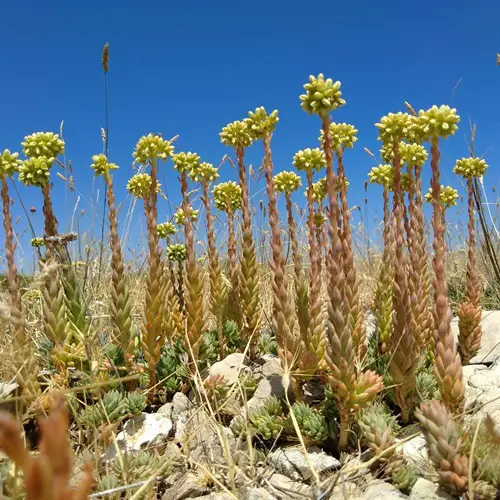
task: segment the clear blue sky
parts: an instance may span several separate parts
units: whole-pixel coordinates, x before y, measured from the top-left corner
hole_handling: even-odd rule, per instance
[[[1,115],[0,126],[1,149],[19,150],[24,135],[37,131],[57,131],[63,119],[68,159],[72,159],[76,185],[84,199],[92,196],[93,174],[89,167],[92,154],[101,151],[100,129],[104,126],[103,79],[100,57],[103,43],[110,43],[109,104],[110,126],[110,159],[122,167],[115,175],[119,200],[125,199],[125,182],[131,175],[132,152],[138,137],[151,131],[169,137],[180,134],[176,149],[197,151],[205,161],[216,163],[230,150],[220,144],[218,134],[223,125],[245,116],[247,111],[263,104],[268,110],[278,108],[281,120],[272,142],[276,171],[290,168],[292,156],[298,149],[317,146],[319,118],[306,115],[300,108],[298,97],[309,74],[323,73],[341,81],[347,105],[334,114],[334,120],[354,123],[360,132],[356,149],[346,155],[347,174],[351,181],[350,203],[363,205],[365,176],[374,163],[363,151],[363,146],[378,151],[374,122],[388,112],[402,110],[406,99],[417,109],[445,103],[457,107],[462,119],[460,132],[445,145],[443,155],[443,181],[460,187],[451,170],[455,158],[467,155],[465,140],[469,118],[478,124],[477,149],[491,164],[486,183],[496,185],[500,171],[497,142],[500,134],[500,69],[496,65],[496,54],[500,49],[500,1],[492,0],[477,2],[458,0],[318,2],[257,0],[251,2],[223,1],[65,1],[3,0],[0,6]],[[55,204],[63,230],[70,217],[75,195],[66,198],[63,182],[53,175]],[[42,227],[41,201],[37,188],[20,188],[23,200],[39,209],[32,219],[38,232]],[[178,184],[170,162],[160,174],[174,205],[179,202]],[[379,205],[380,193],[376,187],[369,188],[370,224]],[[260,144],[249,151],[248,160],[258,167],[261,155]],[[79,206],[87,211],[81,223],[85,227],[91,219],[91,211],[83,198]],[[225,165],[222,179],[236,178],[236,172]],[[16,227],[20,233],[27,227],[23,217]],[[159,217],[167,219],[169,212],[165,203]],[[14,214],[22,213],[15,198]],[[254,194],[261,185],[252,185]]]

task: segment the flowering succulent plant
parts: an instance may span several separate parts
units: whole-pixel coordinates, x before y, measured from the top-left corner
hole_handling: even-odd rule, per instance
[[[186,217],[182,208],[179,208],[175,214],[174,215],[175,220],[177,225],[179,226],[184,224],[185,222]],[[192,222],[196,222],[198,219],[199,210],[190,208],[189,217]]]
[[[152,182],[152,178],[148,173],[135,174],[128,182],[127,185],[127,190],[134,196],[138,198],[144,198],[148,196],[150,192]],[[161,184],[157,183],[157,193],[160,189],[160,185]]]
[[[406,113],[399,112],[397,113],[391,113],[381,118],[380,122],[375,125],[379,130],[379,135],[378,140],[382,141],[385,144],[391,144],[395,142],[406,138],[410,136],[410,132],[413,124],[413,121],[410,115]]]
[[[165,161],[169,157],[173,155],[174,147],[171,142],[162,138],[161,135],[154,135],[151,133],[146,136],[142,136],[137,143],[133,156],[138,164],[147,164],[158,159]]]
[[[227,182],[218,184],[213,188],[214,203],[217,209],[225,211],[231,210],[233,212],[241,207],[241,201],[242,191],[240,186],[233,181],[229,181]]]
[[[182,152],[172,156],[174,164],[174,168],[180,173],[184,172],[189,173],[194,170],[198,169],[200,164],[200,158],[198,154],[190,152]]]
[[[428,154],[425,148],[419,144],[401,142],[399,146],[402,162],[407,164],[410,166],[415,166],[422,167],[426,162],[428,158]]]
[[[17,171],[18,171],[22,163],[19,159],[19,153],[12,153],[7,149],[0,153],[0,177],[9,177],[13,175]]]
[[[425,139],[429,139],[435,137],[447,138],[449,136],[454,134],[458,129],[457,125],[460,120],[455,108],[451,108],[447,105],[437,106],[435,105],[425,111],[420,109],[418,116],[418,122],[421,132]]]
[[[106,175],[110,170],[114,170],[120,168],[116,164],[108,162],[107,156],[103,154],[100,154],[92,156],[92,161],[91,168],[95,171],[96,175]]]
[[[59,138],[59,135],[51,132],[39,132],[26,136],[24,142],[22,142],[23,152],[28,158],[40,158],[38,157],[52,158],[52,162],[59,154],[63,154],[65,145],[64,141]]]
[[[32,247],[39,248],[45,246],[45,239],[42,237],[35,237],[30,240],[30,244]]]
[[[54,159],[53,157],[49,158],[41,156],[39,157],[31,157],[21,163],[18,169],[19,171],[19,180],[28,186],[33,186],[44,187],[49,181],[50,173],[50,169],[53,163]]]
[[[185,244],[172,244],[167,247],[166,253],[169,259],[178,262],[182,262],[186,260],[187,253]]]
[[[251,134],[251,131],[246,121],[235,121],[230,123],[223,128],[220,134],[222,144],[236,148],[243,148],[247,147],[251,145],[253,141]]]
[[[158,236],[163,239],[167,239],[168,237],[173,235],[175,234],[177,230],[174,224],[170,222],[166,222],[162,223],[158,223],[157,228]]]
[[[301,185],[301,179],[295,172],[289,171],[282,171],[274,176],[273,180],[276,191],[281,192],[285,192],[290,193],[296,191]]]
[[[250,136],[254,140],[260,140],[267,136],[273,132],[279,120],[277,110],[275,110],[268,115],[264,107],[259,107],[253,112],[249,112],[249,117],[244,120],[248,128]]]
[[[460,175],[466,179],[477,177],[482,177],[485,173],[488,167],[488,166],[485,160],[480,158],[474,157],[468,157],[457,160],[456,164],[454,168],[454,173]]]
[[[353,148],[355,143],[358,139],[356,136],[358,131],[353,125],[345,123],[330,123],[329,128],[332,139],[332,145],[333,149],[338,150],[342,150],[346,148]],[[324,141],[324,134],[323,130],[320,130],[320,135],[319,140],[322,145]]]
[[[344,105],[345,101],[342,97],[342,92],[340,91],[341,83],[333,80],[329,78],[325,79],[323,74],[320,74],[316,77],[310,74],[309,82],[304,85],[306,93],[300,96],[301,104],[302,109],[309,114],[317,114],[321,116],[326,115],[335,109]]]
[[[219,176],[217,168],[210,163],[206,162],[198,162],[191,167],[189,172],[189,176],[193,181],[198,182],[205,182],[209,183],[215,181]]]
[[[294,156],[293,161],[293,166],[299,170],[306,171],[319,171],[326,166],[326,160],[325,155],[323,151],[317,148],[314,149],[308,148],[307,149],[298,151]]]
[[[458,191],[450,186],[445,186],[441,185],[440,194],[440,204],[446,209],[457,205]],[[432,203],[433,199],[432,188],[429,188],[428,194],[426,192],[425,199],[427,203]]]

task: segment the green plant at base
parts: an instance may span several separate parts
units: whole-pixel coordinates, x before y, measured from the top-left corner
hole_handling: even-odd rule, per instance
[[[131,392],[126,397],[126,412],[131,415],[137,415],[142,413],[146,406],[147,402],[146,396],[144,394],[136,392]]]
[[[156,367],[158,379],[169,394],[172,394],[179,391],[181,387],[184,373],[183,366],[181,359],[181,355],[185,352],[183,346],[183,341],[180,337],[173,346],[167,345],[164,347],[161,353],[160,359]]]
[[[292,405],[290,410],[294,415],[301,433],[306,442],[313,444],[319,444],[326,440],[328,436],[328,430],[325,417],[320,413],[311,409],[305,402],[297,402]],[[291,416],[288,415],[283,424],[287,433],[296,436],[296,431]]]
[[[237,159],[239,178],[239,185],[241,189],[242,229],[243,232],[239,276],[239,299],[241,303],[243,334],[250,343],[250,350],[249,354],[251,359],[256,358],[256,345],[258,341],[260,314],[259,287],[259,277],[254,240],[253,241],[251,214],[246,169],[244,161],[244,150],[252,144],[251,129],[245,121],[235,121],[224,127],[220,134],[221,141],[224,145],[234,147]]]

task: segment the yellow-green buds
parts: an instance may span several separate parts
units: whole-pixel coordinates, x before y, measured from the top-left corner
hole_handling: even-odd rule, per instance
[[[312,190],[312,196],[313,200],[317,202],[321,202],[326,198],[327,192],[327,178],[323,178],[321,179],[315,183],[313,183]],[[307,193],[304,194],[307,196]]]
[[[235,121],[230,123],[224,127],[219,135],[221,139],[222,144],[236,148],[243,148],[248,147],[252,144],[253,140],[248,125],[245,121]]]
[[[197,169],[200,164],[200,158],[198,154],[190,152],[183,152],[173,155],[174,168],[180,173],[184,172],[189,173],[193,170]]]
[[[152,179],[150,175],[146,173],[143,173],[134,175],[128,182],[127,185],[127,190],[134,196],[138,198],[145,198],[148,196],[151,189]],[[161,184],[157,183],[156,191],[159,192]]]
[[[229,181],[227,182],[216,185],[213,190],[214,202],[215,206],[218,210],[229,211],[233,212],[241,207],[242,199],[242,191],[240,186],[233,181]]]
[[[392,186],[394,174],[393,176],[393,167],[388,164],[381,165],[372,168],[368,175],[370,183],[375,183],[389,188]]]
[[[23,147],[23,153],[30,158],[37,158],[41,157],[52,158],[52,163],[59,154],[64,153],[64,141],[60,140],[59,135],[51,132],[38,132],[25,137],[25,141],[21,143]]]
[[[475,177],[482,177],[485,173],[488,167],[488,166],[484,159],[479,158],[475,157],[468,157],[457,160],[456,164],[454,168],[454,173],[462,176],[467,179]]]
[[[218,169],[211,164],[212,163],[203,162],[197,164],[190,169],[189,176],[194,182],[205,182],[209,183],[215,181],[219,176]]]
[[[323,225],[328,219],[324,213],[322,212],[315,212],[314,215],[314,222],[317,227],[319,227]]]
[[[272,133],[275,129],[276,125],[279,120],[278,115],[278,111],[274,110],[271,114],[268,115],[264,107],[258,107],[254,112],[250,111],[249,113],[249,117],[244,120],[248,127],[250,135],[253,140],[260,140]]]
[[[164,140],[160,135],[154,135],[150,133],[146,136],[142,136],[137,143],[133,156],[138,164],[146,164],[156,159],[160,159],[164,161],[173,154],[174,147],[168,140]]]
[[[166,252],[167,256],[170,260],[178,262],[182,262],[186,260],[187,253],[185,244],[172,244],[167,247]]]
[[[284,192],[291,193],[297,190],[301,185],[301,178],[295,172],[289,171],[282,171],[274,176],[273,180],[275,188],[277,192]]]
[[[426,162],[428,158],[428,154],[425,148],[419,144],[407,143],[401,142],[399,146],[402,162],[407,164],[412,167],[415,166],[422,167]]]
[[[49,170],[53,164],[54,158],[47,158],[42,156],[40,157],[33,157],[23,161],[19,168],[19,180],[28,186],[36,186],[40,187],[44,186],[48,183],[50,174]]]
[[[186,217],[182,208],[179,208],[175,214],[174,215],[175,220],[177,225],[180,226],[184,224],[185,222]],[[192,208],[190,208],[190,210],[189,217],[192,222],[196,222],[198,219],[199,210],[196,210]]]
[[[454,134],[458,128],[457,124],[460,120],[460,118],[457,114],[455,109],[445,105],[438,107],[435,105],[426,111],[420,109],[418,116],[418,122],[421,128],[423,136],[427,140],[436,137],[446,138],[449,136]]]
[[[30,244],[32,247],[39,248],[45,246],[45,241],[43,237],[35,237],[30,240]]]
[[[401,140],[411,136],[411,128],[413,124],[413,121],[410,114],[399,112],[397,113],[391,113],[381,118],[380,123],[376,123],[375,125],[379,130],[379,135],[378,139],[386,144],[388,143],[392,143],[396,140]]]
[[[441,185],[440,191],[440,195],[439,200],[441,205],[446,209],[450,208],[452,206],[456,206],[458,197],[458,191],[450,186],[445,186]],[[428,191],[425,196],[425,201],[431,204],[433,200],[432,187]]]
[[[334,82],[329,78],[325,80],[324,75],[319,73],[318,77],[310,76],[309,82],[303,86],[307,93],[300,96],[301,104],[302,109],[309,114],[316,114],[323,116],[345,104],[345,100],[342,97],[342,92],[340,91],[341,83],[338,81]]]
[[[161,223],[157,224],[157,231],[159,238],[163,239],[167,239],[168,237],[173,235],[175,234],[177,230],[174,224],[170,222],[163,222],[165,223]]]
[[[333,149],[338,150],[342,150],[346,148],[353,148],[355,142],[358,140],[356,136],[358,131],[353,125],[345,123],[331,123],[329,127],[330,132],[332,139],[332,145]],[[324,135],[323,130],[321,130],[319,140],[321,145],[323,145],[324,139]]]
[[[111,170],[118,169],[117,165],[113,163],[109,163],[106,155],[102,154],[94,155],[92,157],[93,164],[92,162],[91,167],[94,170],[96,175],[103,175],[107,174]]]
[[[326,166],[326,160],[325,155],[323,151],[317,148],[314,149],[308,148],[307,149],[298,151],[294,156],[293,161],[293,166],[299,170],[308,171],[312,172],[313,170],[319,171]]]
[[[22,162],[18,159],[19,153],[12,153],[7,149],[0,154],[0,177],[8,177],[13,175],[20,167]]]

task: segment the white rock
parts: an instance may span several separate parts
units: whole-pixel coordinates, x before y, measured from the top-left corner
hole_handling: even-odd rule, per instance
[[[260,380],[253,396],[248,402],[247,404],[249,411],[253,410],[261,406],[264,400],[271,396],[276,396],[279,400],[285,396],[285,390],[283,386],[281,375],[271,375]],[[244,409],[242,409],[242,414],[244,414]]]
[[[311,487],[303,483],[294,481],[288,477],[278,473],[274,473],[267,481],[270,487],[270,491],[282,500],[298,499],[302,500],[306,498],[316,498]]]
[[[223,360],[215,363],[209,368],[209,376],[223,375],[227,385],[233,385],[238,379],[240,373],[247,370],[245,363],[244,353],[232,353]]]
[[[359,498],[359,485],[355,483],[348,481],[341,481],[334,488],[331,493],[329,500],[353,500]]]
[[[402,444],[400,448],[406,458],[414,462],[416,465],[426,463],[428,462],[428,455],[426,443],[424,436],[420,435]]]
[[[274,496],[270,493],[264,488],[256,487],[248,489],[245,493],[244,498],[246,500],[277,500],[275,496]]]
[[[423,478],[419,478],[414,485],[411,491],[410,500],[453,500],[454,497],[451,496],[438,485],[428,480]]]
[[[10,398],[14,396],[19,386],[16,382],[0,382],[0,401]],[[15,412],[16,408],[16,400],[12,401],[6,401],[0,402],[0,409],[4,411]]]
[[[184,393],[178,392],[173,396],[172,405],[173,405],[172,410],[172,418],[175,422],[179,415],[188,411],[192,406],[192,404]]]
[[[326,472],[338,469],[341,465],[337,459],[327,454],[317,447],[311,447],[308,451],[309,464],[304,453],[300,448],[289,448],[279,449],[268,454],[268,463],[278,472],[286,476],[295,481],[307,480],[314,476],[309,465],[310,464],[319,475]]]
[[[282,370],[279,358],[275,357],[271,357],[262,367],[262,374],[266,377],[274,375],[280,375],[282,374]]]
[[[479,351],[470,362],[470,364],[481,364],[494,362],[500,358],[500,311],[483,311],[482,319],[481,323],[482,327],[482,334],[481,347]],[[458,318],[454,318],[452,321],[452,330],[456,338],[458,338]]]
[[[198,498],[203,495],[204,495],[209,491],[207,487],[200,484],[197,476],[192,472],[187,472],[184,476],[179,479],[172,487],[166,490],[163,496],[163,500],[182,500],[190,498]]]
[[[374,480],[367,486],[361,497],[362,500],[386,500],[407,499],[408,497],[402,493],[394,486],[386,482],[379,480]]]
[[[171,418],[172,414],[173,407],[173,403],[167,403],[163,405],[158,409],[157,413],[166,415],[167,417]]]
[[[151,414],[143,413],[126,422],[121,432],[117,435],[116,440],[120,451],[138,451],[145,447],[147,447],[165,440],[170,436],[173,430],[173,424],[170,418],[163,414]],[[111,459],[115,457],[117,452],[113,442],[106,449],[106,459]]]

